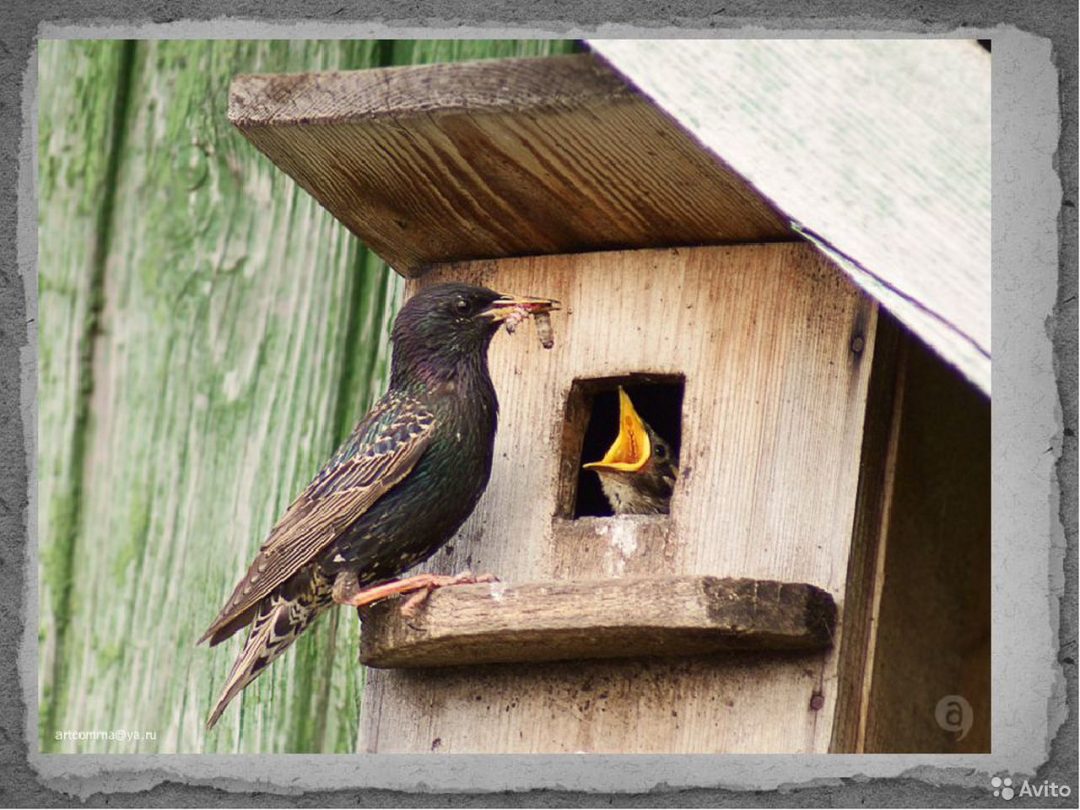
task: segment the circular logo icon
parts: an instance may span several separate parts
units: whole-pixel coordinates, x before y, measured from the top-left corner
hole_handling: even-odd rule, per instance
[[[956,733],[956,741],[962,741],[967,735],[971,729],[973,721],[973,711],[971,705],[964,697],[957,695],[948,695],[940,699],[935,708],[935,719],[940,728],[947,732]]]
[[[991,781],[994,797],[1000,797],[1006,800],[1010,800],[1014,797],[1015,792],[1012,786],[1013,783],[1010,777],[1000,777],[994,776]]]

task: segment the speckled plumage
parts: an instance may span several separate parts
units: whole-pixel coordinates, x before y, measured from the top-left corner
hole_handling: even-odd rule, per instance
[[[453,283],[430,288],[411,299],[397,316],[393,332],[394,348],[389,389],[277,523],[247,573],[202,639],[216,645],[250,623],[251,631],[207,723],[212,727],[230,700],[252,681],[333,603],[333,584],[338,576],[355,576],[361,588],[391,579],[431,556],[454,534],[474,508],[490,476],[498,404],[487,366],[487,347],[507,314],[504,299],[491,290]]]

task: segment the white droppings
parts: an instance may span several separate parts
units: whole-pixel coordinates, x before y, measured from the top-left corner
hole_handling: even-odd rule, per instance
[[[626,563],[635,553],[638,547],[636,523],[614,517],[604,533],[608,536],[608,553],[604,554],[609,575],[617,577],[624,575]]]
[[[637,525],[617,518],[613,521],[610,541],[613,546],[619,549],[624,557],[632,556],[637,549]]]
[[[489,583],[489,590],[492,600],[498,602],[503,601],[506,585],[502,582],[497,581]]]

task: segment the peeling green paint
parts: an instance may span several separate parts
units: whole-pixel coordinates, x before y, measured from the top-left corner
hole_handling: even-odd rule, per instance
[[[41,563],[40,730],[43,750],[76,752],[352,752],[355,745],[363,672],[356,664],[358,627],[352,612],[340,611],[319,623],[230,709],[215,732],[206,736],[202,724],[241,640],[234,639],[212,650],[194,645],[278,515],[386,385],[389,324],[402,296],[401,280],[243,138],[226,119],[229,81],[238,73],[288,72],[563,52],[576,48],[564,41],[261,41],[42,42],[38,57],[41,92],[39,131],[39,558]],[[54,741],[55,730],[155,731],[157,741]]]

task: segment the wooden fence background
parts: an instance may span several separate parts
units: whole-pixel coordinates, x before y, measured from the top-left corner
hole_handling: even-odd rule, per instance
[[[38,551],[40,563],[39,722],[42,750],[52,752],[351,752],[354,748],[363,675],[356,661],[357,624],[345,611],[334,611],[254,684],[208,736],[202,726],[240,642],[237,638],[213,650],[194,646],[277,516],[384,387],[390,322],[402,295],[398,277],[239,135],[225,120],[229,82],[239,72],[293,72],[568,52],[570,41],[42,41],[39,52],[39,218]],[[70,739],[120,731],[126,739]]]

